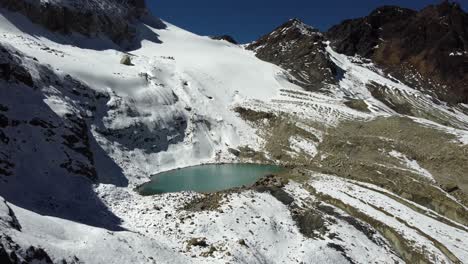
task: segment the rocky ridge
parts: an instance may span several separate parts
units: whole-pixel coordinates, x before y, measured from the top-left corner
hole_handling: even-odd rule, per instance
[[[440,4],[428,6],[420,11],[411,10],[394,6],[384,6],[373,11],[369,16],[345,21],[331,28],[326,34],[332,46],[337,52],[349,55],[358,55],[370,59],[390,74],[411,86],[436,96],[442,100],[453,104],[468,103],[468,15],[456,2],[444,1]]]
[[[69,0],[40,1],[22,0],[0,0],[0,7],[14,12],[18,12],[26,16],[33,22],[39,24],[52,31],[64,34],[69,34],[74,32],[82,34],[89,37],[94,37],[100,35],[104,35],[108,37],[117,44],[122,44],[126,41],[131,41],[136,35],[135,21],[146,15],[147,11],[145,1],[141,0],[106,0],[102,1],[98,0],[79,1]]]
[[[292,19],[278,27],[272,32],[262,37],[258,40],[248,45],[246,48],[255,52],[257,57],[261,59],[278,65],[287,71],[291,76],[290,81],[300,86],[309,91],[326,90],[327,86],[336,83],[336,69],[329,59],[325,49],[326,45],[324,43],[326,40],[323,34],[316,29],[309,26],[297,19]]]

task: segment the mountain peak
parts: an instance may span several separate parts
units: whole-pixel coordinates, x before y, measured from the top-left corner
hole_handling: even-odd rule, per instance
[[[330,67],[331,64],[327,57],[325,50],[324,37],[318,30],[306,24],[299,19],[294,17],[275,29],[275,30],[249,45],[245,48],[255,51],[258,58],[270,62],[288,70],[288,74],[294,77],[290,81],[309,91],[316,91],[329,84],[334,83],[334,69]]]
[[[333,27],[326,33],[334,48],[339,52],[349,55],[358,54],[372,59],[395,75],[410,71],[415,71],[422,76],[417,82],[408,78],[406,82],[413,86],[428,87],[441,99],[451,103],[468,102],[467,75],[466,69],[468,65],[465,58],[465,52],[468,46],[468,36],[465,31],[468,26],[468,14],[462,10],[459,4],[449,1],[444,1],[437,5],[431,5],[418,12],[413,10],[390,6],[386,6],[376,9],[368,16],[343,22],[339,25]]]
[[[297,18],[292,18],[275,30],[276,31],[280,30],[283,31],[291,29],[295,30],[299,30],[300,33],[304,35],[308,35],[315,34],[319,33],[318,29],[316,29],[312,26],[308,25],[299,19]]]
[[[370,13],[369,17],[382,16],[390,16],[394,17],[399,16],[404,16],[416,14],[416,11],[408,8],[404,8],[397,6],[389,5],[385,5],[375,9]]]
[[[298,24],[305,24],[301,19],[297,18],[292,18],[287,21],[293,23]]]
[[[439,9],[455,9],[462,10],[460,4],[454,1],[446,0],[444,0],[438,5],[435,6]]]
[[[445,0],[440,3],[441,4],[435,5],[431,5],[423,9],[420,13],[422,15],[436,17],[441,17],[449,15],[460,14],[461,14],[465,13],[457,2],[449,1],[450,0]]]

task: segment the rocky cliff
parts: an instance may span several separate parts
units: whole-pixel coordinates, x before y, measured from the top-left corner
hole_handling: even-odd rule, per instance
[[[454,103],[468,103],[468,15],[458,4],[445,1],[438,5],[431,5],[418,12],[412,10],[391,6],[380,7],[366,17],[344,21],[340,24],[333,27],[326,33],[327,38],[331,41],[333,48],[338,52],[350,55],[356,54],[371,59],[389,73],[408,84],[417,88],[428,92],[447,102]]]
[[[292,19],[273,31],[247,46],[247,49],[254,50],[258,58],[278,65],[289,72],[293,77],[291,81],[307,90],[314,91],[326,88],[327,85],[335,83],[336,69],[326,53],[324,41],[326,41],[325,36],[316,29],[309,26],[297,19]]]
[[[146,5],[144,0],[89,0],[85,1],[67,0],[56,0],[52,1],[36,0],[0,0],[0,7],[23,14],[35,23],[40,24],[52,31],[67,34],[74,32],[78,33],[91,37],[99,35],[105,35],[118,44],[135,37],[136,30],[133,25],[135,21],[147,13]]]

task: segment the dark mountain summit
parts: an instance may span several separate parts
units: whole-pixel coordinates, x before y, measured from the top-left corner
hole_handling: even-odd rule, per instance
[[[338,52],[348,55],[353,55],[358,54],[362,56],[368,56],[372,55],[376,47],[380,41],[379,39],[382,34],[386,34],[382,27],[391,24],[402,21],[404,21],[417,13],[415,11],[394,6],[384,6],[373,11],[369,16],[362,18],[345,20],[341,24],[333,26],[325,35],[332,40],[333,46]],[[400,22],[402,27],[406,26],[404,22]],[[399,30],[401,28],[395,28],[395,30]]]
[[[357,54],[371,59],[389,73],[401,80],[416,88],[427,91],[450,103],[468,103],[468,14],[464,12],[458,4],[445,1],[438,5],[432,5],[418,12],[412,10],[389,6],[378,8],[366,17],[344,21],[340,24],[331,28],[326,34],[333,48],[338,52],[350,55]]]
[[[327,84],[331,84],[335,82],[334,66],[330,61],[325,51],[324,36],[316,29],[305,24],[297,19],[291,19],[273,31],[247,46],[247,49],[254,50],[260,59],[276,64],[287,70],[294,78],[292,82],[302,87],[307,90],[317,90],[322,88]]]
[[[362,18],[346,20],[332,28],[324,34],[296,19],[292,19],[248,46],[247,49],[254,50],[260,59],[276,64],[287,70],[295,78],[291,81],[307,90],[317,90],[331,84],[336,83],[337,69],[329,59],[325,51],[326,41],[330,41],[331,45],[337,52],[352,56],[357,55],[370,59],[387,73],[413,87],[452,104],[468,102],[468,14],[462,10],[459,4],[445,1],[438,5],[431,5],[418,12],[413,10],[394,6],[384,6],[376,9],[369,15]]]

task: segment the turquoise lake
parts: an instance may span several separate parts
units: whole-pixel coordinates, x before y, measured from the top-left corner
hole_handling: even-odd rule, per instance
[[[151,195],[165,193],[185,191],[206,192],[214,192],[242,186],[249,186],[253,184],[260,178],[269,174],[280,172],[283,168],[279,166],[271,165],[245,164],[214,164],[212,165],[203,165],[168,171],[152,176],[151,181],[137,188],[138,192],[143,195]]]

